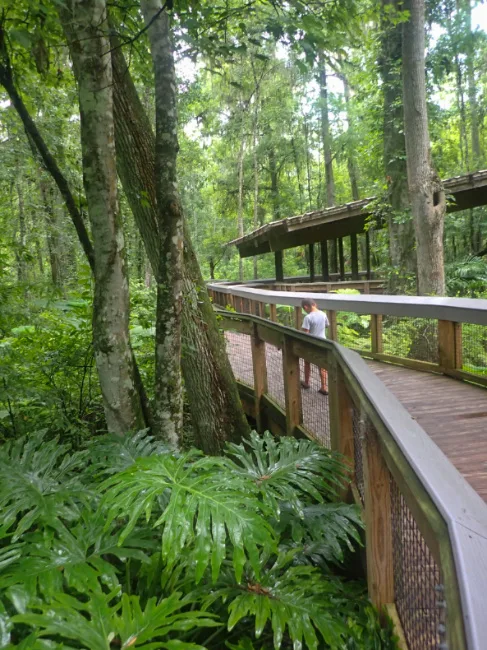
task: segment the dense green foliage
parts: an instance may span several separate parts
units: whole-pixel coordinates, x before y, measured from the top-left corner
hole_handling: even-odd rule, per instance
[[[362,523],[356,507],[334,502],[335,490],[345,478],[345,468],[337,457],[309,442],[253,436],[245,446],[232,445],[222,458],[205,457],[194,449],[174,456],[142,432],[126,439],[101,437],[75,451],[70,445],[40,432],[4,445],[0,451],[0,647],[26,649],[67,648],[106,649],[116,647],[184,649],[235,647],[278,648],[292,647],[360,649],[394,648],[389,632],[381,629],[360,584],[344,578],[345,564],[360,546]]]
[[[381,41],[386,24],[405,20],[388,9],[383,16],[375,2],[321,3],[313,10],[293,1],[285,7],[263,3],[235,3],[193,9],[182,2],[174,14],[178,62],[180,134],[179,179],[185,211],[204,274],[235,279],[238,273],[237,252],[222,245],[238,235],[240,148],[243,156],[242,217],[245,232],[272,220],[326,206],[322,143],[318,53],[326,64],[336,204],[352,200],[352,169],[360,198],[378,195],[377,212],[384,213],[387,188],[383,157],[384,137],[382,84],[380,76]],[[427,68],[428,96],[433,153],[440,175],[444,178],[485,167],[485,56],[487,44],[481,2],[427,2],[428,44]],[[30,148],[13,108],[0,92],[0,255],[4,281],[14,279],[42,284],[53,282],[61,291],[76,283],[84,263],[60,198]],[[13,66],[18,69],[17,82],[43,135],[77,193],[82,194],[78,111],[73,80],[54,8],[49,2],[37,2],[33,15],[41,16],[32,35],[26,29],[21,3],[8,2],[5,24]],[[485,207],[446,216],[445,259],[452,274],[465,257],[483,251],[485,240]],[[121,198],[131,276],[141,282],[149,282],[151,270],[123,194]],[[153,116],[152,73],[144,35],[139,37],[142,47],[127,45],[132,71],[148,114]],[[403,270],[390,267],[387,231],[372,232],[373,265],[382,275],[403,275]],[[114,8],[115,20],[122,19],[121,38],[128,40],[139,32],[142,20],[136,6],[121,3]],[[306,251],[299,249],[285,254],[285,274],[292,275],[307,272]],[[274,271],[271,256],[264,256],[258,262],[259,277],[273,277]],[[253,276],[252,260],[244,261],[245,277]],[[408,211],[393,215],[397,222],[411,219]],[[469,283],[466,292],[483,293],[479,285]],[[454,282],[447,285],[452,295],[458,295],[459,285]],[[345,254],[348,267],[350,251],[345,240]]]

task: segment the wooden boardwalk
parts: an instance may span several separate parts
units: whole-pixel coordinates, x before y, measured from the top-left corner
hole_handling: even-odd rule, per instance
[[[487,389],[482,388],[440,375],[416,371],[385,363],[366,360],[369,366],[403,405],[483,499],[487,502]],[[319,376],[316,368],[312,368],[311,390],[302,390],[303,424],[325,444],[329,444],[328,417],[328,398],[317,393],[319,386]],[[253,380],[250,340],[247,335],[226,332],[227,350],[237,379],[252,386]],[[284,391],[282,377],[282,360],[280,350],[267,344],[266,351],[269,395],[284,408]]]

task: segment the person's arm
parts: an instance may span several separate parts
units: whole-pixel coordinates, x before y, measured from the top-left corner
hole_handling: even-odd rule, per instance
[[[301,328],[303,332],[308,333],[310,332],[309,320],[308,315],[306,315],[303,320],[302,326]]]

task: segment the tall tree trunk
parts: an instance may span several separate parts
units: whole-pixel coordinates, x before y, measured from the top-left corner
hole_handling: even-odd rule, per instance
[[[80,212],[75,201],[66,178],[62,173],[38,130],[14,84],[10,61],[4,38],[4,34],[0,27],[0,82],[6,90],[22,122],[29,139],[33,142],[46,169],[52,176],[65,202],[68,211],[77,232],[78,237],[92,270],[94,270],[94,251]]]
[[[112,72],[109,41],[105,35],[108,31],[105,0],[84,0],[83,4],[75,0],[70,0],[66,6],[59,9],[63,24],[66,28],[71,52],[78,79],[81,126],[81,137],[84,185],[93,236],[95,256],[95,279],[93,325],[93,338],[96,362],[104,404],[108,430],[120,435],[144,427],[142,404],[137,390],[133,357],[129,337],[129,296],[123,232],[121,227],[118,203],[113,117]],[[75,38],[69,38],[73,30]]]
[[[409,20],[403,24],[403,89],[404,119],[409,193],[414,221],[417,249],[418,291],[420,295],[445,295],[445,286],[443,243],[444,217],[446,209],[445,194],[440,180],[433,166],[431,157],[426,100],[425,69],[425,45],[424,0],[406,0],[402,7],[410,13]]]
[[[63,174],[28,111],[13,81],[12,70],[7,50],[5,46],[4,35],[0,27],[0,82],[5,88],[24,126],[29,142],[33,143],[41,161],[47,171],[52,177],[58,188],[75,229],[89,265],[94,274],[95,268],[95,253],[82,215],[66,178]],[[133,352],[131,351],[138,393],[143,406],[145,426],[150,426],[152,419],[144,388]],[[68,14],[65,27],[72,28],[72,23]]]
[[[292,146],[295,168],[299,194],[299,209],[300,213],[304,213],[304,194],[303,187],[301,179],[301,168],[298,153],[294,136],[291,140],[291,146]]]
[[[218,325],[192,245],[190,234],[185,224],[184,239],[183,296],[182,321],[183,346],[182,367],[195,437],[195,443],[207,453],[219,453],[227,440],[239,441],[248,434],[249,430],[241,404],[230,364],[225,351],[225,342]],[[158,268],[158,225],[156,215],[155,172],[155,141],[150,122],[138,95],[117,40],[112,37],[112,61],[114,77],[114,114],[118,172],[136,223],[142,237],[149,260],[153,268]],[[140,201],[141,196],[147,200]]]
[[[466,20],[467,36],[466,61],[467,71],[467,80],[469,104],[472,157],[472,169],[468,171],[474,171],[481,168],[482,160],[480,143],[479,122],[477,95],[477,90],[475,78],[475,50],[474,37],[472,31],[472,11],[471,0],[462,0],[461,2],[464,6]]]
[[[355,133],[353,121],[350,111],[350,87],[347,78],[343,76],[344,93],[348,126],[348,132],[350,136],[351,144],[349,147],[347,154],[347,165],[351,189],[352,194],[352,198],[354,201],[359,200],[358,177],[358,171],[353,148],[354,146]]]
[[[18,212],[19,234],[16,253],[17,263],[17,278],[18,282],[25,282],[27,278],[26,273],[25,255],[26,251],[26,226],[25,209],[23,189],[21,180],[18,180],[15,185],[16,186],[18,202]]]
[[[320,83],[321,126],[322,136],[322,143],[325,171],[326,193],[326,203],[327,207],[331,207],[335,205],[335,188],[331,142],[331,138],[328,103],[328,95],[325,60],[321,54],[320,59],[320,73],[319,77]]]
[[[254,99],[253,134],[253,161],[254,183],[253,218],[253,225],[254,229],[257,229],[259,224],[259,178],[258,157],[257,153],[258,139],[258,88],[256,85],[256,89]],[[258,279],[258,258],[254,255],[253,262],[253,267],[254,279]]]
[[[455,60],[457,107],[459,112],[460,118],[459,139],[461,158],[462,167],[464,171],[470,171],[470,156],[469,145],[467,135],[467,129],[465,103],[464,99],[463,78],[462,71],[458,53],[455,53],[454,62]]]
[[[279,191],[279,183],[277,165],[275,149],[273,145],[271,145],[268,150],[270,176],[271,184],[271,198],[273,214],[273,220],[278,220],[281,215]]]
[[[304,131],[305,139],[306,155],[307,177],[308,206],[308,208],[311,212],[313,206],[312,195],[311,162],[310,158],[309,139],[309,126],[305,115],[304,120]]]
[[[241,141],[239,149],[237,164],[238,180],[238,193],[237,216],[238,237],[242,237],[244,234],[243,207],[243,192],[244,176],[243,172],[244,154],[244,138],[242,133]],[[244,279],[243,266],[243,260],[239,255],[239,279],[242,283]]]
[[[328,94],[326,68],[324,57],[321,53],[319,59],[320,71],[319,75],[320,95],[321,123],[321,135],[325,173],[326,195],[326,207],[333,207],[335,204],[335,187],[333,167],[333,162],[331,146],[331,137],[328,104]],[[336,240],[328,240],[328,251],[331,269],[336,271],[337,265],[337,244]]]
[[[383,98],[383,123],[384,141],[383,156],[384,172],[388,188],[388,198],[392,212],[388,215],[389,251],[392,265],[401,272],[415,272],[416,266],[414,224],[411,218],[404,220],[404,215],[409,216],[410,208],[408,196],[407,179],[406,151],[404,135],[404,114],[402,104],[401,64],[402,58],[402,25],[391,20],[391,13],[401,10],[400,0],[382,0],[382,9],[389,8],[382,23],[381,54],[379,70],[382,78]],[[397,288],[394,282],[393,291]]]
[[[179,148],[177,134],[177,106],[176,91],[177,87],[169,21],[169,17],[160,0],[142,0],[141,6],[149,36],[155,79],[156,133],[155,153],[156,198],[159,244],[159,265],[156,271],[157,290],[155,361],[155,385],[154,414],[157,431],[172,446],[177,447],[182,437],[182,416],[183,410],[181,360],[181,323],[183,247],[183,213],[177,183],[177,156]]]
[[[55,287],[60,287],[62,284],[61,262],[59,254],[60,244],[59,239],[58,226],[53,204],[53,193],[44,179],[41,178],[39,182],[39,188],[44,209],[47,235],[47,244],[48,248],[52,282]]]

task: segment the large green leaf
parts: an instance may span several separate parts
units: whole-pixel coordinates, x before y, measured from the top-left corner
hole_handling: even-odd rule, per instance
[[[53,641],[61,639],[68,641],[74,642],[76,647],[88,650],[109,650],[115,646],[125,649],[155,650],[162,648],[169,650],[202,650],[202,646],[186,642],[177,638],[178,635],[198,627],[213,627],[218,624],[212,615],[191,607],[194,603],[194,599],[176,592],[158,602],[152,597],[142,609],[138,596],[120,595],[118,588],[107,595],[100,590],[85,593],[81,599],[65,594],[60,594],[47,605],[42,604],[23,614],[16,615],[12,619],[13,623],[21,623],[34,628],[36,635]]]
[[[345,480],[346,468],[337,456],[311,441],[287,437],[277,440],[267,431],[262,437],[253,431],[250,440],[239,445],[229,444],[226,453],[235,459],[232,465],[236,473],[253,481],[263,496],[266,503],[272,506],[278,517],[281,501],[289,502],[299,515],[303,517],[303,504],[310,500],[320,502],[335,495],[337,486]]]
[[[138,458],[165,453],[169,453],[169,448],[161,442],[156,440],[144,430],[135,434],[122,437],[117,435],[109,434],[96,438],[90,442],[89,448],[91,469],[102,474],[113,474],[123,470],[131,466]]]
[[[162,556],[170,567],[177,562],[183,551],[191,553],[196,569],[196,583],[200,580],[211,561],[213,581],[217,578],[230,541],[232,547],[233,563],[236,576],[240,579],[245,562],[249,559],[255,571],[259,572],[258,549],[263,547],[274,549],[276,544],[274,533],[267,519],[268,511],[258,498],[259,490],[254,481],[244,474],[236,472],[228,460],[223,458],[201,457],[195,452],[189,452],[180,457],[166,455],[139,459],[131,467],[107,480],[102,486],[105,491],[103,505],[107,510],[107,526],[116,518],[130,516],[120,539],[120,544],[133,529],[140,517],[145,516],[147,522],[151,520],[153,510],[157,511],[157,517],[152,526],[162,528]],[[160,497],[165,500],[161,513],[159,502]]]
[[[40,519],[47,522],[60,518],[67,520],[75,520],[79,515],[79,505],[86,494],[86,486],[80,481],[80,474],[86,465],[86,452],[79,452],[68,454],[69,445],[60,444],[58,439],[47,440],[44,432],[39,432],[27,438],[22,438],[0,447],[0,509],[5,527],[15,527],[14,541],[33,526]]]
[[[223,573],[220,588],[208,598],[208,602],[212,603],[220,599],[228,603],[228,629],[232,630],[239,622],[249,616],[254,619],[255,635],[259,640],[267,624],[272,627],[275,650],[281,649],[286,633],[291,640],[295,650],[305,647],[311,650],[317,650],[320,644],[320,638],[332,648],[342,647],[348,631],[344,615],[346,607],[340,584],[332,579],[326,580],[318,570],[310,566],[292,566],[295,552],[292,551],[277,557],[273,563],[269,565],[269,554],[263,553],[260,559],[262,564],[261,579],[257,578],[251,567],[247,565],[244,579],[238,583],[233,582],[230,574]]]
[[[360,511],[357,506],[341,503],[323,503],[306,506],[303,510],[303,516],[299,519],[292,508],[287,504],[282,505],[280,518],[276,525],[276,529],[281,535],[281,549],[295,548],[297,544],[303,547],[296,557],[297,561],[311,562],[326,571],[330,570],[327,564],[340,564],[344,562],[346,550],[353,552],[363,543],[360,534],[364,527]]]

